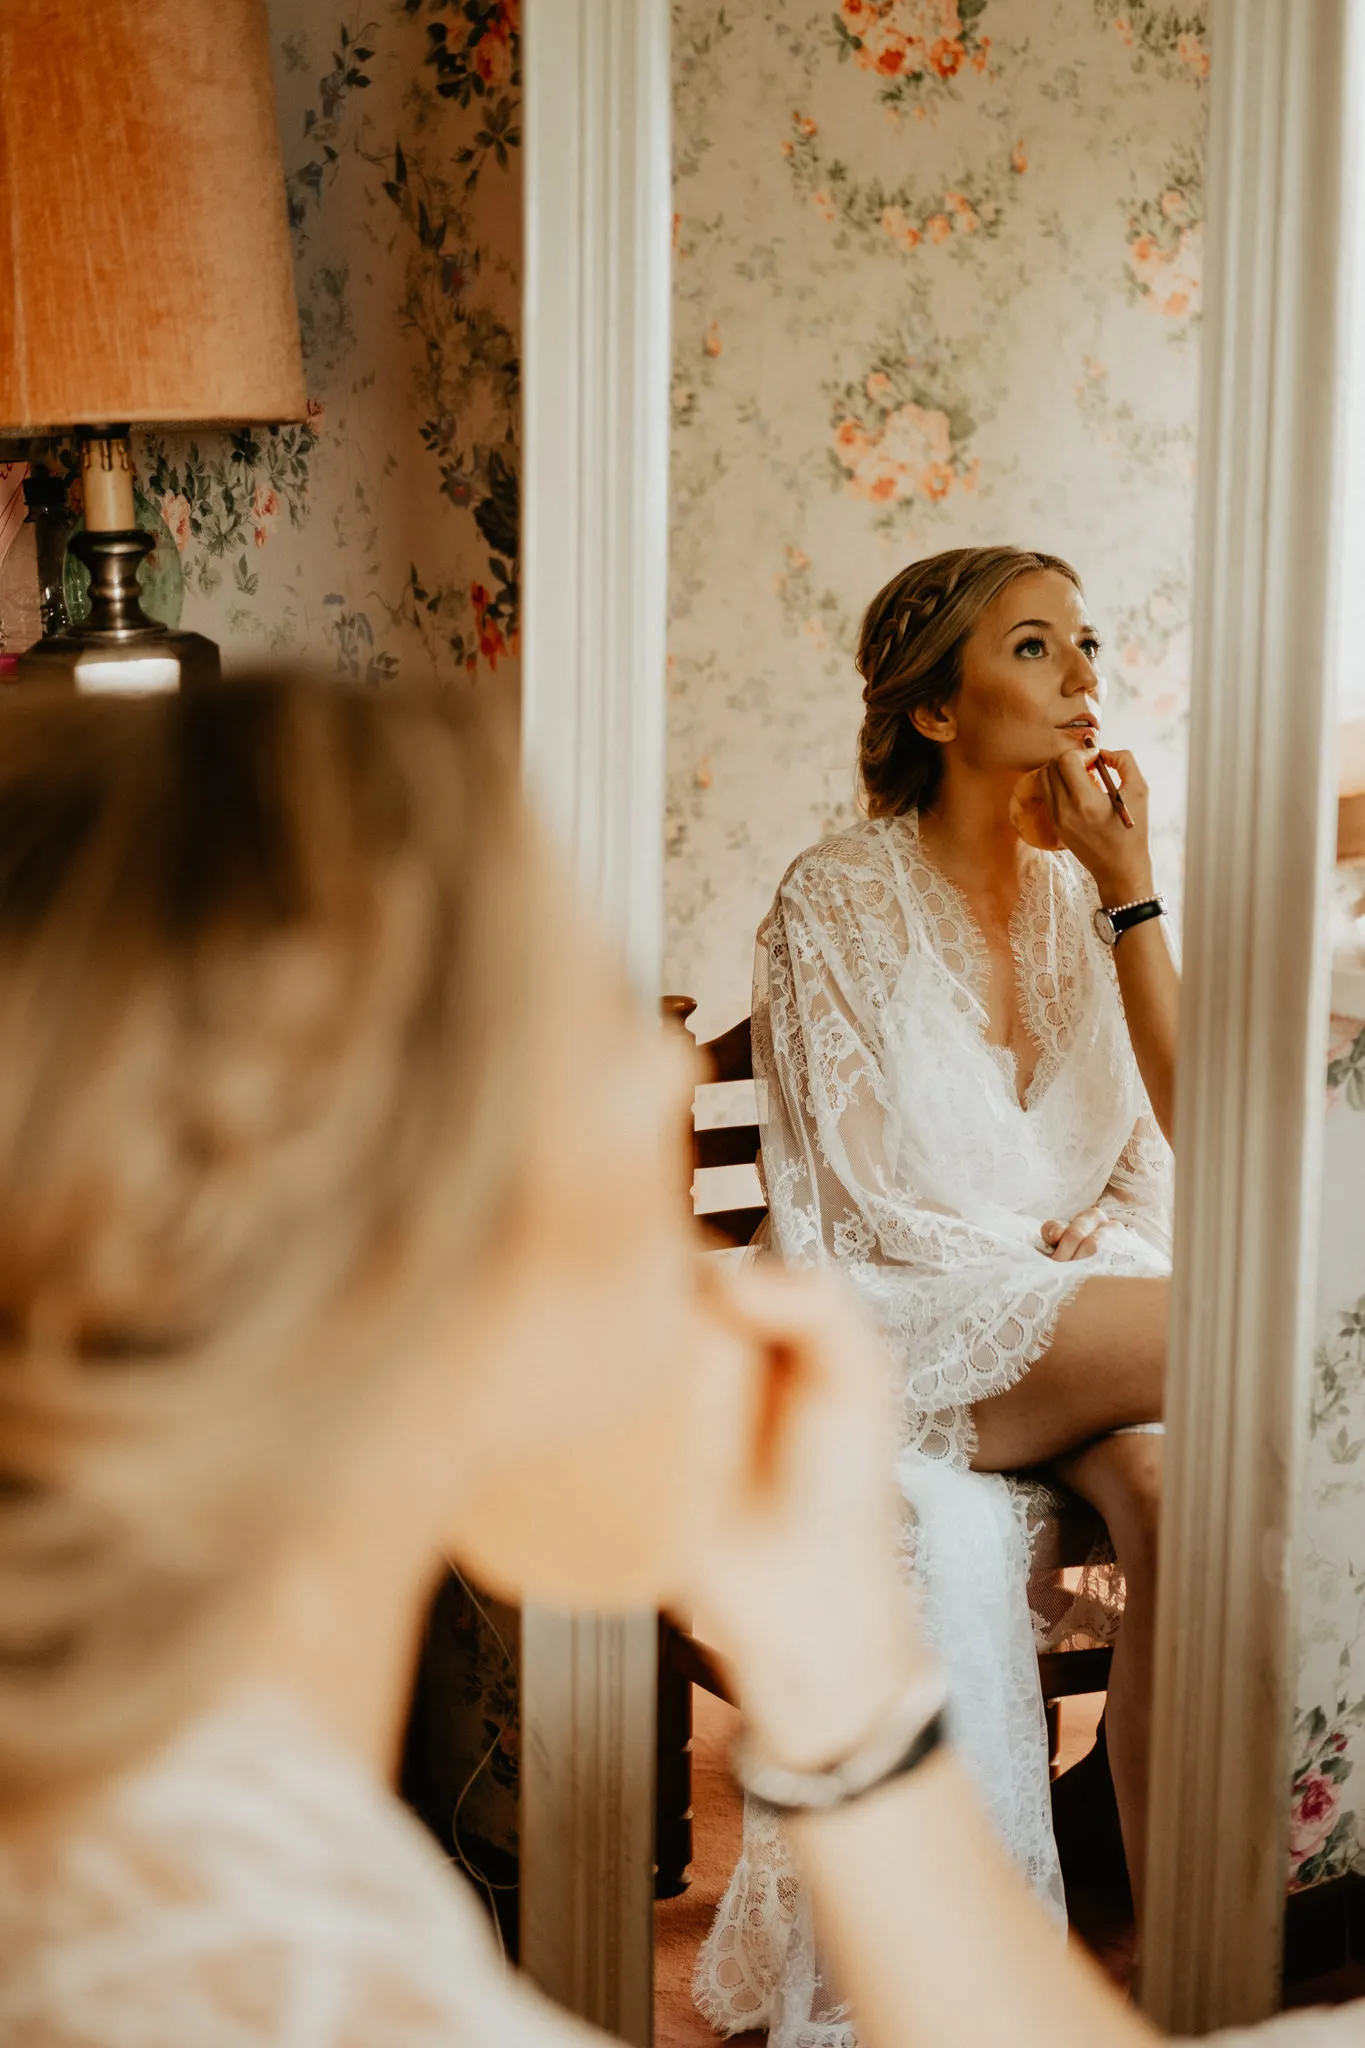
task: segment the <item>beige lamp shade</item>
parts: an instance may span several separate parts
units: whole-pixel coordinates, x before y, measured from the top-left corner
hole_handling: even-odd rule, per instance
[[[270,70],[265,0],[0,0],[0,429],[28,431],[86,423],[275,422],[302,417],[305,400],[285,203]]]

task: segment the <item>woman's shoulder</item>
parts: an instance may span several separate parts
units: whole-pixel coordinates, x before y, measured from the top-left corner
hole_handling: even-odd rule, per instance
[[[888,885],[894,885],[899,872],[896,842],[907,830],[903,820],[863,818],[832,832],[805,849],[788,865],[777,890],[777,901],[803,898],[832,899],[855,904],[860,897],[880,896]]]
[[[495,2039],[511,2048],[573,2048],[597,2039],[519,1989],[499,1966],[475,1903],[418,1824],[341,1749],[284,1703],[271,1700],[234,1707],[190,1729],[60,1836],[36,1869],[0,1850],[0,2038],[11,2040],[136,2040],[142,2048],[233,2048],[282,2040],[297,2014],[335,2015],[335,2034],[323,2022],[308,2037],[324,2048],[460,2048]]]

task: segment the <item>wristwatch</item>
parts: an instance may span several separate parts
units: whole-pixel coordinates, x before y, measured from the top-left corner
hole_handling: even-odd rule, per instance
[[[1099,907],[1094,910],[1092,919],[1094,930],[1103,943],[1112,948],[1127,930],[1150,919],[1167,914],[1167,905],[1160,895],[1109,908]]]

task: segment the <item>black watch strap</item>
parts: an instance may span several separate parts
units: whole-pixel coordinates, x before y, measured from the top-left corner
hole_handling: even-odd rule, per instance
[[[1128,930],[1146,921],[1164,914],[1165,906],[1160,896],[1148,900],[1121,907],[1108,912],[1115,935],[1115,942]]]

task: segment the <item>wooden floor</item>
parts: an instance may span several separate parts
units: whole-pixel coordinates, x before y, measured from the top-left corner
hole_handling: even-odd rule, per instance
[[[694,1855],[692,1883],[683,1896],[656,1904],[655,2007],[655,2048],[713,2048],[717,2038],[691,2003],[690,1985],[693,1963],[739,1853],[742,1826],[741,1803],[728,1771],[728,1754],[739,1720],[735,1710],[694,1687],[693,1783]],[[731,2037],[745,2044],[762,2042],[763,2034]]]

